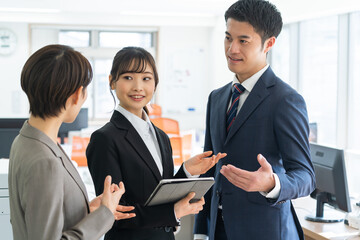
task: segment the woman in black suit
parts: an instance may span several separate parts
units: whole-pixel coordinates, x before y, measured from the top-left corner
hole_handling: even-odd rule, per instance
[[[115,57],[109,79],[111,89],[115,91],[120,103],[116,108],[109,122],[104,126],[92,134],[87,150],[88,165],[97,193],[101,193],[103,189],[102,179],[107,175],[111,175],[114,182],[123,181],[127,190],[120,203],[135,206],[136,217],[128,220],[116,221],[112,229],[106,234],[105,239],[134,239],[139,240],[144,239],[169,240],[174,239],[173,231],[179,224],[179,219],[185,215],[199,213],[204,203],[203,199],[195,203],[188,202],[194,197],[193,192],[176,203],[145,207],[144,204],[161,179],[176,178],[196,176],[205,172],[213,166],[218,160],[226,155],[221,153],[211,156],[212,152],[206,152],[198,155],[186,161],[174,177],[174,170],[171,145],[168,136],[161,130],[151,123],[147,114],[146,106],[151,100],[158,82],[158,77],[154,59],[146,50],[136,47],[128,47],[119,51]]]

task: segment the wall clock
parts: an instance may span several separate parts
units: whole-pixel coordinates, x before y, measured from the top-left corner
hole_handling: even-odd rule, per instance
[[[8,29],[6,29],[0,28],[0,55],[8,55],[15,51],[17,43],[17,38],[15,34],[15,33]]]

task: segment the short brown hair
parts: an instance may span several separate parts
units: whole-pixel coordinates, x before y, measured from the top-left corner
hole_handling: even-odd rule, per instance
[[[66,100],[82,86],[86,88],[92,80],[92,69],[88,60],[80,53],[69,46],[61,45],[49,45],[40,49],[30,56],[22,69],[21,78],[21,86],[28,98],[30,106],[29,112],[36,117],[40,117],[44,119],[48,117],[56,117],[62,110],[66,108]]]

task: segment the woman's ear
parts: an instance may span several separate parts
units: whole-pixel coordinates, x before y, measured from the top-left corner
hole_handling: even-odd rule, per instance
[[[71,94],[72,102],[75,106],[79,101],[81,97],[83,97],[84,92],[83,94],[84,87],[82,86],[78,88],[72,96]]]
[[[109,83],[111,90],[114,90],[115,89],[114,85],[115,84],[111,82],[112,80],[112,76],[110,73],[109,78]]]

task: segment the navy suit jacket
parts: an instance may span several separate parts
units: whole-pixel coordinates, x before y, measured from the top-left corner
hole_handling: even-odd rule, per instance
[[[315,189],[315,178],[310,156],[308,138],[309,132],[307,112],[304,100],[297,92],[277,77],[269,67],[260,78],[248,96],[228,133],[226,131],[226,112],[230,99],[232,82],[212,92],[209,97],[208,101],[206,121],[205,151],[211,150],[215,153],[224,152],[228,155],[204,175],[209,176],[214,176],[216,181],[211,191],[206,194],[206,202],[203,211],[196,216],[195,225],[195,234],[206,234],[213,240],[220,197],[222,202],[223,216],[226,233],[229,240],[252,239],[293,240],[303,238],[303,233],[290,199],[293,199],[308,195]],[[281,188],[280,194],[277,199],[267,199],[258,192],[247,192],[231,184],[219,171],[224,164],[231,164],[239,168],[249,171],[256,171],[260,166],[256,158],[260,152],[271,165],[273,170],[279,177]]]
[[[111,175],[113,183],[118,183],[123,180],[126,191],[119,204],[135,206],[136,217],[129,219],[116,221],[112,229],[106,234],[105,239],[132,239],[136,240],[141,239],[167,240],[174,239],[174,235],[171,227],[178,226],[175,216],[173,203],[147,207],[143,206],[161,179],[174,178],[174,168],[170,141],[166,133],[154,126],[161,153],[163,168],[162,176],[151,154],[142,139],[133,126],[120,112],[114,111],[110,122],[92,134],[86,153],[90,172],[95,186],[96,194],[101,194],[103,191],[104,180],[107,175]],[[175,177],[186,177],[182,166]],[[164,231],[165,226],[167,230]]]

